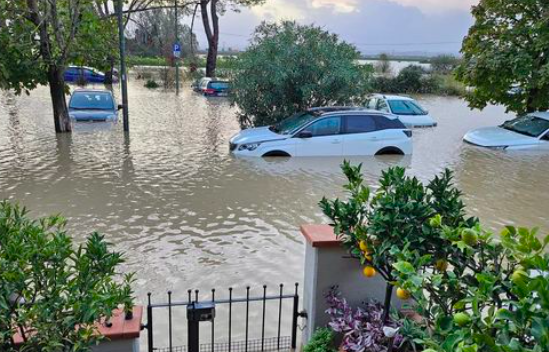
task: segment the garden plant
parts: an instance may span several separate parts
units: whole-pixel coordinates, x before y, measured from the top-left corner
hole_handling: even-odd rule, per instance
[[[133,307],[132,274],[122,275],[116,270],[123,261],[122,254],[111,251],[103,236],[96,233],[91,234],[83,245],[75,245],[65,230],[66,220],[59,216],[44,217],[38,220],[30,220],[25,209],[5,201],[0,203],[0,350],[8,352],[15,351],[88,351],[103,338],[97,331],[97,324],[108,320],[116,308],[123,308],[130,317]],[[23,341],[18,344],[15,338],[17,333]]]
[[[324,212],[333,222],[334,230],[352,256],[359,259],[366,277],[381,275],[387,284],[383,321],[389,326],[400,325],[399,334],[413,343],[402,347],[400,351],[417,350],[448,352],[471,352],[484,351],[507,352],[516,351],[540,352],[549,351],[549,255],[546,248],[549,243],[549,236],[540,239],[537,229],[506,227],[498,238],[482,228],[478,219],[466,216],[462,194],[452,183],[453,175],[448,169],[425,185],[414,177],[407,177],[403,168],[392,168],[382,173],[379,189],[373,195],[364,183],[360,166],[353,166],[345,162],[342,168],[349,182],[345,187],[349,196],[345,201],[323,199],[320,204]],[[401,314],[391,314],[391,298],[394,287],[398,296],[418,313],[419,319],[409,320]],[[370,346],[343,345],[347,351],[385,351],[389,347],[385,344]],[[372,329],[363,329],[361,339],[373,338]]]

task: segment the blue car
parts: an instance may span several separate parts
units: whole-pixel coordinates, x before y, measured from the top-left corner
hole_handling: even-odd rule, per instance
[[[100,72],[95,69],[90,67],[80,66],[69,66],[65,71],[64,78],[66,82],[72,82],[76,83],[80,82],[91,83],[105,83],[105,74]],[[113,76],[113,82],[117,82],[118,78],[115,76]]]
[[[228,81],[214,80],[210,80],[202,83],[202,92],[205,96],[210,97],[228,97],[230,90],[230,84]]]
[[[122,108],[121,104],[117,106],[112,92],[107,90],[75,90],[72,94],[69,104],[69,113],[70,117],[73,121],[80,122],[86,121],[93,122],[116,122],[118,119],[118,111]]]

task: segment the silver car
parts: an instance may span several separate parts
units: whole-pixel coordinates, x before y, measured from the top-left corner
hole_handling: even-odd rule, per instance
[[[93,122],[117,122],[118,118],[118,111],[123,107],[120,105],[116,105],[114,97],[111,91],[107,90],[75,90],[72,94],[69,104],[69,115],[72,120],[78,122],[86,121]]]

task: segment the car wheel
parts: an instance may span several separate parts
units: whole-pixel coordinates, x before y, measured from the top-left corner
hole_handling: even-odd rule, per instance
[[[376,156],[383,155],[404,155],[405,153],[400,149],[396,147],[385,147],[380,150],[375,154]]]
[[[283,151],[271,151],[266,153],[261,157],[290,157],[292,156],[288,153]]]

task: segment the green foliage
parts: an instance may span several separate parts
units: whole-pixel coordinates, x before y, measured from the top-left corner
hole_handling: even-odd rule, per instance
[[[416,177],[406,177],[404,168],[396,167],[383,172],[380,181],[380,186],[372,196],[369,188],[363,184],[361,165],[353,166],[346,160],[341,167],[349,183],[343,187],[348,191],[348,199],[344,201],[337,199],[331,202],[325,198],[321,200],[320,205],[324,213],[333,221],[334,231],[341,240],[352,256],[359,259],[361,264],[374,267],[391,286],[400,273],[412,273],[415,267],[407,261],[411,255],[415,255],[414,259],[421,263],[435,265],[437,261],[460,253],[457,248],[443,246],[444,241],[440,234],[439,224],[428,221],[436,215],[440,215],[439,222],[447,226],[458,226],[474,223],[474,219],[466,219],[461,194],[452,184],[453,175],[448,169],[424,186]],[[364,253],[359,246],[362,240],[369,249]],[[390,311],[390,301],[386,296],[385,311]]]
[[[150,79],[143,85],[147,88],[151,89],[155,89],[159,87],[159,85],[154,79]]]
[[[383,93],[392,93],[401,94],[399,93],[426,94],[455,95],[461,96],[465,94],[465,87],[461,84],[455,81],[454,76],[435,73],[427,73],[421,66],[411,65],[402,70],[396,77],[382,76],[376,77],[373,82],[373,86],[375,91]]]
[[[445,75],[449,75],[453,72],[460,62],[460,59],[452,55],[440,55],[434,57],[429,60],[431,67],[432,72],[439,74]]]
[[[355,64],[361,56],[355,47],[340,40],[338,36],[325,31],[321,27],[299,25],[295,22],[284,22],[280,24],[264,23],[257,28],[249,49],[238,58],[232,90],[232,99],[240,108],[240,122],[243,127],[273,124],[297,112],[314,106],[347,105],[360,104],[364,102],[372,72],[369,66],[365,67]]]
[[[507,0],[481,0],[478,5],[473,7],[472,13],[476,23],[471,27],[462,47],[463,59],[457,70],[457,78],[467,86],[474,87],[467,99],[471,107],[482,109],[489,104],[503,104],[510,111],[522,113],[549,109],[549,58],[546,51],[549,46],[549,19],[547,15],[549,4],[544,0],[511,1]]]
[[[19,351],[88,351],[89,347],[101,339],[93,324],[104,318],[108,318],[119,304],[124,304],[126,309],[133,305],[132,291],[130,286],[133,280],[133,275],[127,275],[120,283],[115,279],[120,275],[115,271],[123,261],[121,254],[110,251],[109,245],[102,236],[96,233],[91,234],[84,245],[75,246],[71,238],[64,230],[66,222],[61,216],[51,216],[34,221],[29,219],[25,209],[4,201],[0,205],[0,351],[18,351],[13,344],[12,337],[16,331],[24,331],[24,341]]]
[[[336,352],[336,350],[333,346],[334,340],[334,335],[333,331],[327,328],[322,328],[317,330],[316,330],[308,344],[304,346],[303,351],[306,352]]]

